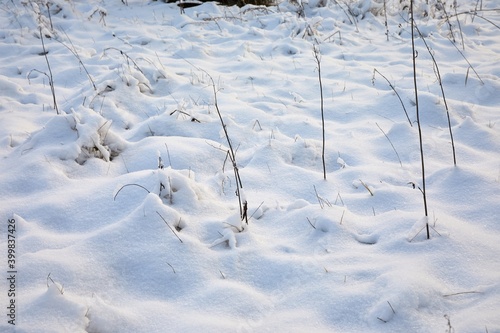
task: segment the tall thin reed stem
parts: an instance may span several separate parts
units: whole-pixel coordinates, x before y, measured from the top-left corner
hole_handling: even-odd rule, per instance
[[[453,159],[455,167],[457,163],[456,159],[456,155],[453,135],[451,123],[449,110],[445,94],[441,76],[440,74],[439,67],[433,53],[430,48],[421,32],[415,23],[415,28],[425,45],[430,55],[432,60],[435,67],[435,74],[438,80],[443,98],[446,112],[447,116],[448,125],[452,147]]]
[[[420,118],[418,98],[418,88],[416,74],[416,57],[414,35],[414,25],[413,0],[410,1],[411,31],[412,52],[413,72],[414,90],[415,96],[416,114],[418,129],[419,138],[419,142],[421,161],[422,187],[421,191],[423,196],[424,209],[426,220],[426,225],[427,239],[430,239],[430,233],[428,221],[428,213],[426,193],[426,189],[425,168],[423,146],[422,134]]]
[[[210,80],[212,84],[213,91],[214,97],[214,104],[222,127],[229,147],[228,154],[229,158],[231,161],[233,168],[236,184],[236,194],[238,198],[240,215],[241,221],[245,221],[246,224],[248,224],[248,215],[247,217],[248,204],[246,200],[242,201],[242,195],[241,190],[243,187],[238,168],[236,161],[236,154],[229,136],[226,125],[222,117],[222,115],[218,105],[217,92],[216,86],[214,81],[211,75],[205,70],[201,69],[202,71],[206,73]]]
[[[217,89],[213,77],[205,70],[196,66],[190,62],[186,59],[183,59],[188,63],[195,68],[205,73],[208,77],[210,79],[214,97],[214,105],[216,110],[223,130],[228,144],[229,148],[227,152],[226,158],[229,157],[233,167],[234,174],[236,185],[236,196],[238,197],[239,209],[241,221],[245,221],[246,224],[248,224],[248,203],[246,199],[241,197],[243,196],[242,191],[243,187],[236,160],[236,154],[229,136],[226,125],[223,119],[222,114],[219,108],[217,94]]]
[[[48,53],[45,48],[42,29],[41,26],[39,29],[43,52],[48,68],[50,77],[49,78],[50,82],[49,83],[50,85],[53,98],[54,108],[55,109],[57,114],[59,115],[60,114],[58,108],[56,99],[54,83],[53,78],[53,76],[50,65],[47,55]]]
[[[318,68],[318,76],[320,92],[320,105],[322,124],[322,160],[324,180],[328,179],[327,178],[326,173],[325,150],[325,131],[324,108],[324,103],[323,90],[321,72],[321,56],[320,52],[319,47],[315,46],[314,45],[313,52]]]

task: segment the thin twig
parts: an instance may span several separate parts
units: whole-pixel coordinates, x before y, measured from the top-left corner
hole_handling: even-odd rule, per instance
[[[387,15],[386,4],[386,0],[383,0],[384,17],[385,18],[384,23],[386,30],[386,36],[388,42],[389,40],[389,33],[388,22]]]
[[[345,212],[345,209],[344,208],[340,221],[340,223],[338,224],[342,225]]]
[[[248,224],[247,207],[247,201],[242,201],[241,193],[241,189],[243,188],[242,182],[239,174],[239,170],[236,161],[236,154],[229,136],[226,125],[222,117],[222,114],[218,106],[217,91],[213,77],[205,70],[201,68],[195,66],[189,62],[190,61],[185,60],[194,67],[203,72],[208,76],[211,82],[214,96],[214,105],[216,110],[222,127],[229,147],[228,156],[232,163],[236,185],[236,193],[239,202],[240,218]]]
[[[337,199],[341,199],[340,200],[343,206],[345,206],[344,202],[340,193],[339,191],[338,193],[334,204],[336,205],[337,203]]]
[[[403,102],[402,99],[399,94],[396,90],[393,84],[381,73],[376,69],[374,69],[374,71],[372,79],[372,84],[374,84],[375,80],[375,74],[377,73],[385,79],[398,98],[404,111],[408,121],[411,127],[413,126],[411,121],[408,115],[407,111]]]
[[[442,235],[432,226],[429,226],[430,228],[440,236]]]
[[[347,8],[347,11],[339,4],[337,0],[334,0],[335,4],[339,6],[343,11],[347,17],[351,24],[354,24],[356,28],[356,32],[360,32],[359,31],[356,18],[352,13],[351,9],[350,8],[347,4],[343,3]],[[350,17],[352,17],[352,21],[351,19]]]
[[[137,186],[144,189],[145,190],[149,193],[151,193],[148,189],[143,186],[138,184],[133,183],[131,184],[127,184],[122,186],[117,192],[114,196],[113,198],[114,202],[117,196],[123,188],[124,188],[128,186]]]
[[[448,25],[450,32],[451,38],[453,39],[453,43],[455,43],[456,42],[453,31],[452,25],[450,21],[450,17],[447,12],[446,9],[446,4],[444,4],[440,1],[442,0],[438,0],[438,3],[441,4],[441,7],[445,15],[446,21]],[[413,17],[412,18],[413,20]],[[413,31],[412,32],[413,34]]]
[[[258,119],[254,122],[254,123],[252,127],[252,130],[254,130],[257,124],[259,126],[259,130],[262,130],[262,127]]]
[[[51,31],[54,32],[52,19],[50,11],[50,7],[49,2],[46,3],[47,11],[49,18],[50,23]]]
[[[341,31],[339,30],[335,32],[322,40],[325,41],[331,38],[337,34],[339,35],[340,44],[342,45],[342,38]]]
[[[174,274],[176,274],[176,272],[174,268],[171,264],[167,262],[167,266],[168,264],[171,268]]]
[[[374,194],[370,188],[360,179],[359,180],[365,189],[369,192],[371,196],[374,196]]]
[[[458,15],[456,15],[455,14],[457,22],[459,29],[462,43],[463,51],[465,51],[465,46],[463,34],[460,21]],[[455,13],[456,14],[457,14],[457,2],[458,1],[454,0],[453,6]]]
[[[396,313],[394,309],[389,301],[386,302],[389,304],[389,305],[393,313],[393,314],[397,314]]]
[[[169,228],[176,237],[178,238],[181,243],[183,243],[182,239],[181,239],[169,224],[157,210],[156,212]]]
[[[311,226],[315,229],[316,229],[315,225],[312,223],[308,217],[306,217],[307,220]]]
[[[188,113],[184,111],[176,109],[176,110],[173,111],[169,114],[172,115],[176,112],[183,114],[191,118],[191,122],[195,122],[200,123],[202,122],[196,118],[192,116]]]
[[[416,235],[409,240],[410,243],[417,237],[424,228],[426,228],[426,226],[423,226],[416,234]]]
[[[316,196],[322,210],[324,208],[324,204],[325,204],[330,207],[332,207],[332,205],[329,201],[325,199],[320,196],[319,195],[316,189],[315,185],[313,185],[313,186]]]
[[[117,48],[113,47],[109,47],[104,50],[105,53],[108,50],[115,50],[119,52],[120,52],[120,54],[124,56],[127,61],[127,65],[129,60],[131,61],[136,69],[144,75],[145,75],[144,73],[134,60],[125,52]],[[150,87],[146,85],[150,90],[152,89]]]
[[[481,78],[472,65],[468,60],[460,49],[450,40],[450,41],[452,44],[457,50],[468,64],[470,67],[474,72],[481,83],[483,86],[484,84],[484,83]]]
[[[478,12],[493,11],[500,11],[500,9],[490,9],[490,10],[468,11],[455,14],[457,15],[453,15],[451,16],[456,16],[466,14],[472,14],[475,16],[473,17],[478,17],[486,21],[494,26],[499,29],[500,29],[500,26],[496,24],[492,21],[488,19],[483,16],[477,14]]]
[[[121,157],[124,164],[125,168],[127,172],[127,173],[131,173],[130,172],[127,166],[124,158],[123,155],[120,154]]]
[[[459,295],[466,294],[472,294],[481,293],[483,292],[475,291],[463,291],[465,292],[460,292],[449,294],[444,294],[443,297],[447,297]]]
[[[60,288],[50,276],[51,274],[50,272],[47,277],[47,288],[49,288],[49,284],[48,283],[49,280],[54,284],[62,296],[64,293],[64,286],[63,288],[62,284]]]
[[[64,30],[63,31],[63,32],[66,36],[71,44],[72,48],[57,39],[54,39],[61,44],[66,48],[75,56],[82,67],[86,73],[89,80],[95,92],[97,89],[95,83],[88,71],[86,67],[83,63],[79,55],[76,50],[76,49],[71,40]]]
[[[248,219],[249,219],[250,221],[253,216],[264,203],[264,201],[261,202],[261,203],[254,211],[250,216]]]
[[[165,142],[165,146],[167,151],[167,155],[169,162],[169,166],[172,167],[172,166],[169,150],[168,146]]]

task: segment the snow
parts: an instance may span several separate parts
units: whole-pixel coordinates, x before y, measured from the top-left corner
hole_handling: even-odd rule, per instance
[[[4,309],[15,300],[15,327],[4,314],[0,327],[5,332],[500,332],[500,94],[500,37],[497,26],[500,17],[494,0],[481,1],[480,17],[467,14],[454,15],[453,1],[415,0],[415,21],[437,60],[449,110],[457,160],[454,166],[445,105],[430,54],[416,32],[418,94],[423,138],[428,215],[424,214],[422,173],[415,108],[408,1],[387,0],[388,36],[386,32],[383,1],[285,1],[273,6],[225,7],[212,2],[185,9],[159,1],[30,1],[0,3],[0,168],[2,276],[1,304]],[[15,235],[16,296],[8,296],[7,250],[9,234]],[[324,105],[326,181],[323,177],[320,91],[314,46],[320,53]],[[234,150],[242,188],[238,188],[221,117]],[[457,13],[476,9],[476,3],[457,0]],[[240,202],[248,202],[248,224],[240,217]],[[55,112],[48,62],[52,73],[59,115]],[[15,221],[15,233],[8,233],[7,221]],[[443,3],[450,18],[451,30],[439,3]],[[432,237],[426,240],[426,224]]]

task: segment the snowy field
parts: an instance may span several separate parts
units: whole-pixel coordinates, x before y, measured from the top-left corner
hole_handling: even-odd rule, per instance
[[[124,1],[25,0],[0,2],[0,159],[1,332],[431,332],[500,333],[500,11],[496,0],[435,0],[414,0],[417,98],[414,87],[411,22],[407,0],[369,0],[314,0],[298,3],[287,0],[273,7],[226,7],[210,3],[184,10],[160,1],[132,0]],[[416,106],[418,101],[425,170],[422,174]],[[450,127],[456,154],[454,166]]]

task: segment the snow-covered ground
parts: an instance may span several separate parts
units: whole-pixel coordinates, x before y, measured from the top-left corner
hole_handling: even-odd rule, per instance
[[[385,14],[382,0],[285,2],[269,7],[225,7],[210,3],[187,9],[183,15],[175,4],[140,0],[114,1],[21,0],[0,2],[0,183],[2,332],[500,332],[500,14],[495,0],[459,1],[415,0],[415,20],[431,52],[415,32],[418,97],[423,144],[430,239],[426,239],[421,162],[416,114],[408,1],[387,1]],[[324,109],[326,181],[323,174],[321,97],[316,55],[319,59]],[[238,191],[224,128],[228,133],[243,188]],[[458,163],[454,166],[446,104],[448,109]],[[240,219],[240,202],[247,202],[248,225]],[[431,55],[437,62],[446,99],[445,104]],[[463,13],[477,8],[476,15]]]

